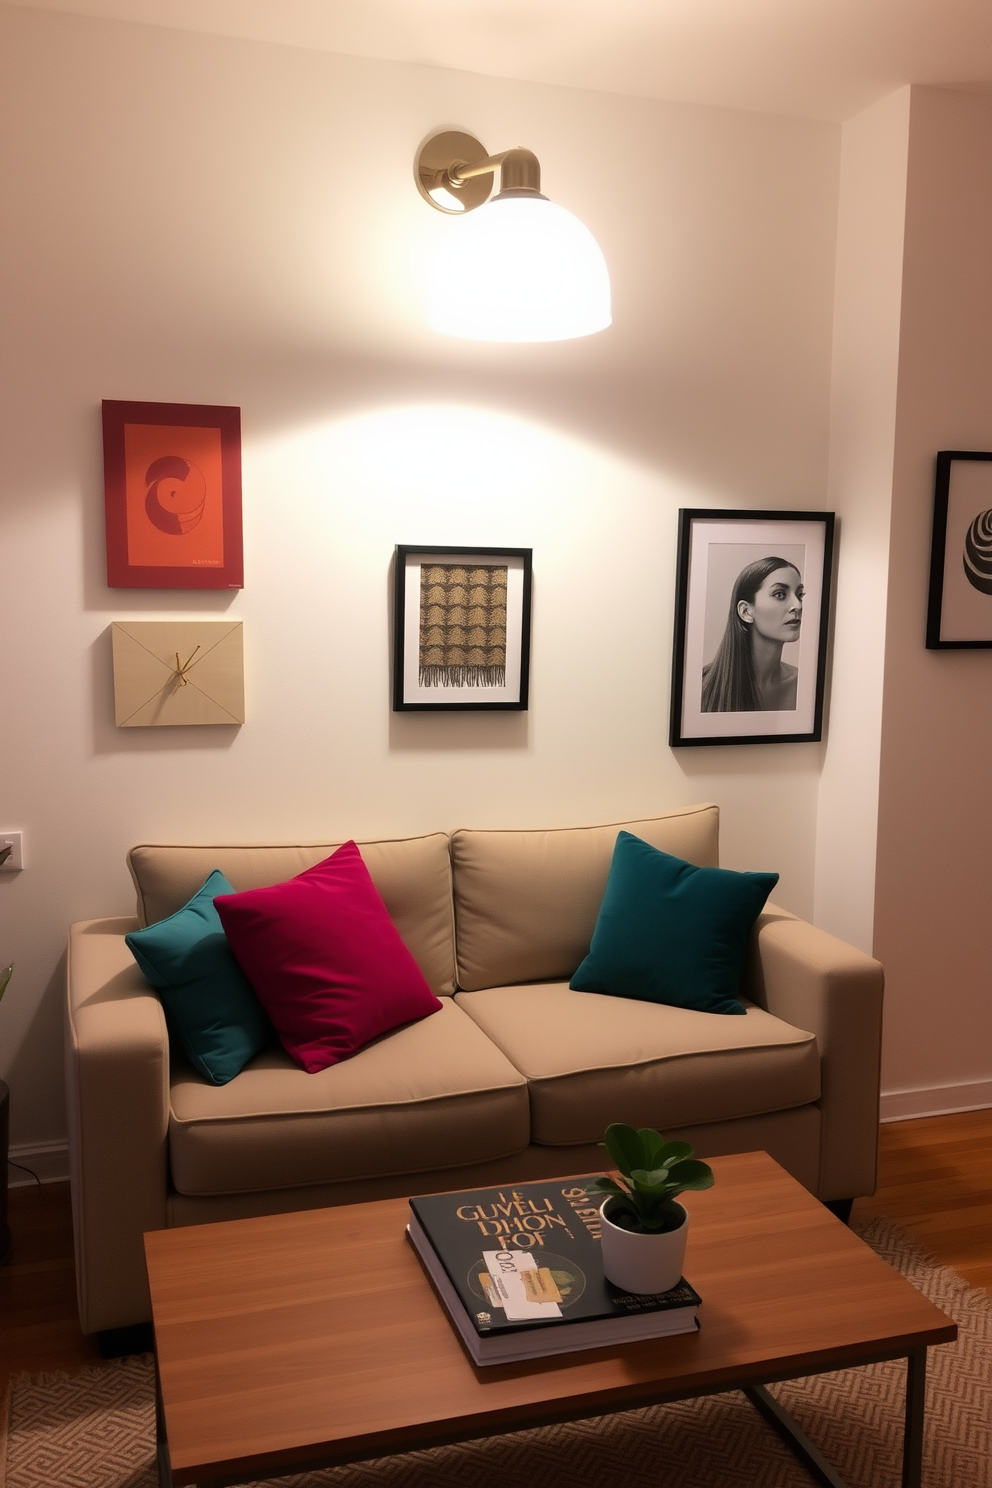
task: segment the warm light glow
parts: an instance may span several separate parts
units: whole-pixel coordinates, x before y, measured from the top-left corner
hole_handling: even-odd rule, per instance
[[[530,196],[501,196],[445,226],[431,284],[428,317],[431,327],[450,335],[486,341],[531,342],[571,339],[605,329],[612,321],[609,275],[603,255],[591,233],[573,214],[542,197]]]
[[[457,198],[453,193],[442,186],[431,189],[429,193],[432,200],[443,210],[450,212],[462,212],[465,204]]]

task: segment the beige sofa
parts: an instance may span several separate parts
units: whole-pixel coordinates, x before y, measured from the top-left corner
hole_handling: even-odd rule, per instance
[[[310,1076],[278,1050],[265,1051],[226,1086],[211,1086],[170,1053],[162,1008],[123,943],[133,919],[90,920],[72,927],[69,950],[66,1056],[78,1292],[82,1327],[87,1332],[127,1327],[149,1318],[141,1236],[147,1230],[264,1213],[594,1170],[603,1160],[597,1144],[608,1122],[622,1120],[686,1137],[704,1155],[765,1148],[822,1200],[842,1200],[873,1191],[876,1166],[882,978],[877,962],[771,905],[757,925],[744,978],[747,1017],[729,1017],[570,991],[566,982],[587,951],[619,827],[696,864],[717,865],[718,808],[699,805],[643,821],[552,831],[459,831],[360,844],[364,860],[402,936],[443,1005],[440,1012],[382,1038],[350,1060]],[[283,880],[327,856],[338,843],[297,846],[139,846],[129,854],[141,925],[173,914],[218,867],[238,890]]]

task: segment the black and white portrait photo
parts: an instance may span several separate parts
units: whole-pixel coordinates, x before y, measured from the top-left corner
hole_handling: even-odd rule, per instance
[[[678,587],[676,612],[671,739],[672,745],[806,740],[820,738],[828,588],[833,528],[832,514],[809,512],[763,513],[700,511],[680,512]]]

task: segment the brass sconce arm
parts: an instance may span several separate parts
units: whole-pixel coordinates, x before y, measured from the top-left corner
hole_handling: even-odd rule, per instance
[[[472,164],[453,164],[446,173],[453,188],[458,189],[470,179],[500,170],[500,190],[524,190],[540,193],[541,173],[539,161],[534,153],[522,147],[516,147]]]
[[[450,131],[433,136],[419,150],[415,168],[415,177],[420,194],[436,209],[448,213],[463,213],[483,204],[489,197],[496,170],[500,171],[500,195],[510,192],[541,196],[541,173],[539,161],[533,151],[520,147],[489,156],[479,141],[466,134]]]

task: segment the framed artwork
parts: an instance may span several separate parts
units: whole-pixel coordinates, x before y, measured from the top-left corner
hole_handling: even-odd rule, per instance
[[[473,548],[397,545],[395,563],[393,711],[527,710],[528,698],[532,549],[519,548]]]
[[[992,452],[940,451],[937,456],[926,639],[927,649],[971,649],[992,648]]]
[[[243,667],[243,622],[187,620],[179,621],[116,621],[112,626],[115,721],[118,728],[221,724],[239,725],[245,722]]]
[[[239,590],[243,585],[240,412],[236,407],[113,401],[103,401],[103,427],[108,587]]]
[[[833,513],[688,509],[680,510],[670,745],[689,746],[814,741],[821,737],[834,524]]]

